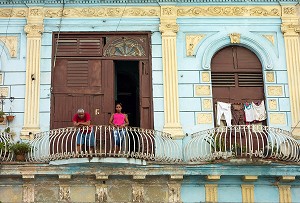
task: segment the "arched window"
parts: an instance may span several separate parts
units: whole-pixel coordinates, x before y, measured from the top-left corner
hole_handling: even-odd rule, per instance
[[[249,50],[243,47],[237,46],[229,46],[222,49],[215,54],[212,59],[211,66],[212,88],[213,99],[215,106],[218,101],[223,102],[229,103],[233,104],[237,106],[245,103],[249,103],[253,102],[258,103],[264,100],[264,84],[263,79],[262,66],[259,60],[255,54]],[[233,119],[232,122],[233,125],[243,124],[242,119],[240,122]]]

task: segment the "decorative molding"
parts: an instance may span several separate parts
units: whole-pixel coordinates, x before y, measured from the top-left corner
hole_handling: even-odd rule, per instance
[[[125,37],[121,37],[123,38],[119,38],[109,43],[109,45],[105,48],[104,52],[104,56],[139,56],[141,57],[146,55],[143,46],[136,40],[131,38]],[[141,39],[142,42],[145,39]]]
[[[168,194],[169,195],[168,202],[171,203],[177,203],[181,202],[181,193],[180,195],[181,188],[181,184],[177,183],[170,183],[172,184],[168,184],[169,191]]]
[[[212,114],[210,113],[198,113],[197,116],[197,124],[211,124],[213,120],[212,118]]]
[[[49,8],[45,10],[45,17],[48,18],[58,18],[62,16],[65,18],[78,18],[109,17],[134,17],[138,16],[145,17],[156,17],[160,15],[160,12],[159,7],[105,7],[107,8],[99,7],[87,7],[85,8],[68,8],[63,10],[59,8]]]
[[[218,185],[216,184],[205,184],[205,201],[208,202],[218,202]]]
[[[96,175],[96,180],[108,180],[108,175],[100,174],[96,174],[95,177]]]
[[[274,45],[275,42],[274,35],[261,35],[264,37]]]
[[[210,82],[210,72],[201,72],[202,77],[200,78],[202,78],[202,82]]]
[[[220,180],[221,176],[219,175],[207,175],[206,178],[206,180],[211,181],[216,181]]]
[[[107,186],[108,185],[103,184],[99,184],[101,185],[96,185],[96,190],[95,201],[98,203],[107,202],[108,197]]]
[[[279,16],[281,15],[281,11],[279,6],[270,6],[258,7],[246,6],[248,7],[242,6],[203,6],[199,7],[179,7],[177,13],[178,16],[266,16],[264,17],[273,16]]]
[[[3,85],[3,81],[4,75],[3,73],[0,73],[0,85]],[[0,93],[0,95],[1,95],[1,94]]]
[[[27,9],[21,8],[15,8],[11,9],[1,8],[0,11],[0,18],[25,18],[27,15],[27,11],[28,13]]]
[[[210,85],[195,85],[195,96],[207,96],[211,94],[211,92]]]
[[[16,58],[17,56],[17,50],[16,52],[18,45],[18,37],[16,36],[0,36],[0,39],[7,48],[9,52],[11,58]]]
[[[161,8],[161,16],[176,16],[176,12],[177,8],[174,6],[165,6]]]
[[[133,175],[133,180],[142,180],[146,179],[146,175]]]
[[[275,77],[274,74],[275,76],[274,72],[266,72],[266,81],[269,82],[275,82]]]
[[[0,96],[7,97],[9,96],[9,87],[2,87],[4,86],[0,87]]]
[[[44,26],[39,24],[29,24],[25,26],[24,29],[24,30],[28,37],[41,37],[42,34],[44,30]]]
[[[230,41],[232,44],[236,44],[240,43],[240,40],[241,34],[237,33],[231,33],[230,35],[229,33]]]
[[[170,180],[183,180],[184,176],[183,178],[183,175],[170,175]]]
[[[292,202],[291,193],[291,189],[290,191],[291,186],[289,185],[278,185],[279,195],[279,202],[282,203],[288,203]]]
[[[57,178],[62,179],[71,179],[71,175],[67,174],[61,174],[57,176],[59,177]]]
[[[186,35],[186,55],[189,56],[195,56],[195,49],[198,43],[199,45],[200,41],[207,35],[201,34],[197,34],[199,35]]]
[[[295,176],[281,176],[280,179],[281,182],[290,182],[295,181]]]
[[[254,201],[254,185],[247,185],[243,184],[241,185],[242,191],[242,202],[245,203],[253,203]]]
[[[59,192],[59,200],[61,201],[65,201],[69,202],[71,201],[70,194],[70,186],[68,185],[60,185]]]
[[[284,125],[286,124],[286,117],[285,113],[270,113],[270,122],[271,124]]]
[[[242,178],[243,181],[248,182],[257,181],[258,180],[258,176],[250,175],[244,175]]]
[[[142,185],[134,184],[132,186],[132,201],[135,202],[144,202],[144,187]]]
[[[210,99],[203,99],[202,102],[202,110],[212,110],[212,100]]]
[[[34,179],[35,177],[35,175],[33,174],[22,174],[22,179]]]
[[[44,15],[43,10],[43,8],[39,7],[31,7],[33,8],[29,8],[28,15],[28,17],[42,17]]]
[[[270,99],[268,102],[268,106],[269,108],[267,109],[272,110],[276,110],[277,108],[277,100],[275,99]]]
[[[165,23],[167,24],[161,23],[159,28],[160,32],[164,35],[170,35],[172,37],[176,37],[176,33],[179,31],[179,27],[176,23],[177,22],[172,23]]]
[[[267,90],[268,96],[283,96],[283,87],[281,86],[267,86]]]
[[[295,15],[296,13],[295,7],[283,7],[283,14],[286,15]]]
[[[69,3],[76,4],[87,4],[87,5],[96,3],[105,5],[106,4],[111,4],[115,5],[124,4],[124,0],[113,0],[115,1],[107,0],[68,0],[64,1],[68,4]],[[43,4],[41,5],[48,4],[52,4],[57,5],[58,1],[50,0],[26,0],[27,5],[28,4]],[[153,3],[153,0],[127,0],[128,4],[140,4]],[[186,1],[182,0],[157,0],[157,3],[186,3]],[[251,2],[262,3],[278,3],[278,0],[251,0]],[[249,3],[249,1],[245,0],[230,0],[230,3]],[[189,0],[190,3],[206,3],[209,1],[205,0]],[[5,5],[9,5],[11,4],[11,0],[2,0],[1,4]],[[14,4],[19,4],[24,5],[24,0],[14,0]],[[285,0],[281,2],[288,3],[295,3],[295,0]],[[225,3],[224,0],[215,0],[212,2],[217,3]],[[60,0],[60,3],[62,3],[62,0]]]
[[[281,30],[285,37],[294,36],[294,37],[298,37],[300,32],[300,25],[296,24],[292,24],[284,23],[281,25]]]
[[[23,187],[23,202],[26,203],[30,203],[34,202],[34,197],[35,191],[34,184],[24,184]]]

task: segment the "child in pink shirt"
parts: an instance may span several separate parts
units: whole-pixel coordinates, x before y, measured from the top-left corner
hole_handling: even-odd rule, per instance
[[[115,109],[116,109],[116,113],[115,113],[110,117],[109,124],[113,126],[118,129],[113,131],[114,136],[115,152],[118,153],[119,153],[119,149],[120,149],[122,145],[122,141],[124,140],[125,134],[125,127],[128,126],[129,122],[127,116],[127,115],[122,113],[122,105],[121,103],[117,103]]]

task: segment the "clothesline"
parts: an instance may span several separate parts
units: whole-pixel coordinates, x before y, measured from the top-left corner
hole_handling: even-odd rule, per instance
[[[231,126],[231,120],[233,119],[238,121],[236,122],[240,122],[241,119],[248,123],[256,121],[261,121],[266,120],[267,116],[265,108],[264,100],[260,101],[259,100],[259,104],[252,101],[251,103],[238,103],[240,104],[235,103],[235,104],[217,101],[217,125],[220,125],[222,115],[223,116],[224,116],[227,126]],[[238,111],[243,111],[243,115]],[[233,105],[240,105],[240,107],[236,106]]]

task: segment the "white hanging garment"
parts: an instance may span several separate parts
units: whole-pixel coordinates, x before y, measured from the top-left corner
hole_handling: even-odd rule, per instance
[[[246,122],[253,122],[255,120],[253,107],[252,104],[253,103],[245,103],[244,106],[244,110],[245,114]]]
[[[265,108],[264,101],[261,101],[260,105],[256,105],[253,101],[252,104],[254,112],[254,119],[257,121],[262,121],[266,119],[267,117]]]
[[[230,103],[218,102],[217,103],[217,125],[220,126],[220,123],[222,115],[224,115],[226,122],[227,126],[231,126],[231,121],[232,117],[231,110],[231,105]]]

